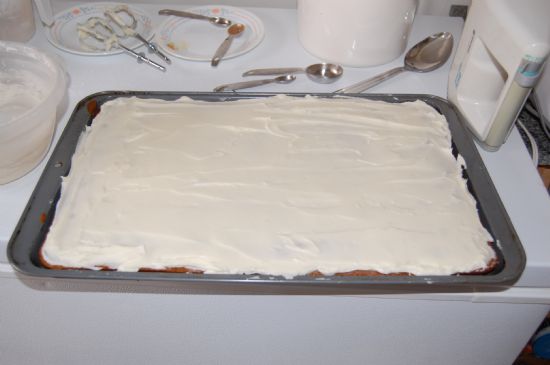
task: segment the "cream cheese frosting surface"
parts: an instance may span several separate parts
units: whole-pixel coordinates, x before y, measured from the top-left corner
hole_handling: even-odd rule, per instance
[[[103,105],[99,114],[81,138],[73,158],[70,174],[64,180],[54,220],[42,250],[43,257],[49,264],[95,269],[100,265],[123,271],[185,267],[210,273],[283,275],[288,278],[318,270],[327,275],[355,270],[374,270],[384,273],[406,272],[417,275],[445,275],[484,269],[495,254],[487,243],[493,239],[480,223],[475,201],[468,191],[461,173],[462,159],[452,156],[450,134],[446,120],[424,102],[390,103],[354,98],[276,97],[223,102],[196,101],[188,98],[171,101],[153,99],[119,98]]]

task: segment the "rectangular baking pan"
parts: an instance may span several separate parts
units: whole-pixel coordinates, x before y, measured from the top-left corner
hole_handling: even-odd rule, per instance
[[[70,169],[71,159],[82,131],[93,122],[93,118],[103,103],[116,98],[134,97],[173,100],[186,96],[196,100],[215,102],[231,101],[239,99],[260,98],[276,95],[268,93],[195,93],[173,92],[109,91],[90,95],[78,103],[57,144],[8,244],[8,256],[12,265],[20,272],[27,275],[54,278],[94,279],[142,281],[174,281],[205,285],[234,285],[285,286],[368,288],[382,288],[418,291],[439,291],[502,290],[512,285],[520,276],[525,266],[525,253],[488,174],[471,136],[467,131],[462,120],[451,104],[441,98],[429,95],[348,94],[349,96],[391,102],[424,101],[446,117],[451,131],[454,153],[459,153],[465,159],[467,168],[464,172],[470,190],[477,200],[481,221],[497,241],[494,246],[500,263],[491,273],[443,276],[395,276],[329,277],[317,278],[301,276],[290,279],[265,275],[182,274],[178,273],[103,271],[83,270],[53,270],[42,267],[38,258],[38,253],[54,216],[56,204],[60,194],[61,177],[67,175]],[[316,93],[308,95],[331,98],[341,95]],[[286,95],[302,97],[307,94],[292,93]]]

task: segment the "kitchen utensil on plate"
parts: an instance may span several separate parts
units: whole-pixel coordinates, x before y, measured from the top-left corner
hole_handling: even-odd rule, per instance
[[[211,62],[215,50],[220,46],[221,36],[226,29],[215,27],[207,21],[198,21],[189,18],[174,16],[166,16],[161,24],[157,27],[156,36],[156,41],[166,54],[186,60],[207,62]],[[265,32],[264,26],[261,19],[250,11],[236,7],[221,5],[209,5],[190,8],[184,11],[211,17],[221,17],[232,20],[232,24],[239,23],[245,25],[246,31],[234,39],[230,48],[224,56],[224,60],[242,55],[252,50],[262,42]]]
[[[245,24],[237,23],[230,26],[227,31],[228,35],[216,51],[211,61],[211,66],[217,66],[223,57],[227,52],[234,38],[240,36],[245,30]]]
[[[108,23],[106,19],[98,17],[90,17],[85,24],[81,24],[77,27],[79,31],[100,42],[104,45],[106,50],[113,48],[120,48],[130,55],[136,58],[139,64],[140,63],[144,62],[162,71],[166,71],[165,67],[147,58],[142,52],[138,53],[120,43],[117,35]]]
[[[275,68],[255,69],[245,72],[242,76],[271,75],[291,74],[298,73],[305,73],[309,79],[315,82],[326,84],[327,83],[332,83],[342,76],[343,72],[343,68],[339,65],[327,63],[319,63],[310,65],[305,68]]]
[[[382,82],[404,71],[423,72],[433,71],[443,65],[448,59],[452,51],[453,45],[453,37],[451,33],[447,32],[441,32],[430,36],[418,43],[409,50],[405,56],[404,66],[394,68],[374,77],[335,91],[335,93],[359,93],[377,85]]]
[[[130,37],[134,37],[147,46],[150,52],[156,54],[167,63],[170,64],[171,60],[159,50],[155,43],[150,42],[141,35],[135,29],[137,25],[137,21],[135,17],[127,5],[123,4],[110,8],[105,11],[105,16],[109,18],[120,27],[123,32]],[[119,16],[119,13],[123,13],[127,15],[131,20],[130,24],[126,23],[124,19]]]
[[[226,18],[215,16],[213,17],[185,11],[168,9],[163,9],[158,12],[159,15],[170,15],[188,18],[208,21],[213,24],[218,26],[227,27],[231,25],[232,21]]]
[[[294,75],[290,74],[288,75],[284,75],[276,77],[271,79],[267,79],[248,81],[234,83],[221,85],[212,90],[216,92],[227,91],[234,91],[240,89],[250,88],[267,84],[273,83],[286,84],[292,82],[297,78]]]
[[[117,5],[110,2],[93,2],[67,8],[67,9],[56,14],[54,17],[55,22],[52,26],[46,29],[46,35],[49,41],[56,47],[64,51],[74,54],[86,56],[105,56],[123,53],[123,49],[114,47],[107,49],[100,47],[87,47],[87,45],[83,44],[79,36],[78,26],[86,22],[91,17],[104,17],[104,13],[109,9]],[[147,12],[140,8],[133,5],[128,5],[137,22],[135,31],[141,35],[146,39],[151,39],[154,33],[153,23]],[[123,40],[124,46],[134,49],[142,45],[140,41],[133,37],[128,37]],[[127,24],[132,22],[126,14],[119,14],[120,17],[124,19]],[[118,32],[119,40],[126,36],[118,29],[114,29]],[[95,46],[101,46],[99,40]]]

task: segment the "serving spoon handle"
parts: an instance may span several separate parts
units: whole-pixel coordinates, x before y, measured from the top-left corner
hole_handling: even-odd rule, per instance
[[[270,75],[292,74],[293,73],[304,72],[306,71],[302,68],[293,67],[290,67],[286,68],[272,68],[254,69],[247,71],[242,74],[243,77],[249,76]]]
[[[179,10],[165,9],[163,9],[158,11],[159,16],[160,15],[170,15],[188,18],[194,19],[201,20],[211,21],[212,17],[205,16],[200,14],[193,13]]]
[[[358,93],[362,92],[379,84],[386,80],[391,78],[406,70],[402,65],[401,67],[397,67],[389,70],[383,73],[363,81],[361,81],[350,86],[334,91],[334,93]]]
[[[255,87],[268,84],[274,83],[278,83],[285,84],[294,81],[296,77],[293,75],[285,75],[274,78],[270,79],[255,80],[240,82],[228,84],[221,85],[213,89],[214,92],[219,92],[223,91],[230,90],[234,91],[235,90]]]

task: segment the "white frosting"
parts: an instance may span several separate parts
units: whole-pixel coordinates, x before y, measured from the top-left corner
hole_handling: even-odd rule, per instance
[[[120,98],[105,104],[77,148],[69,176],[64,180],[55,218],[42,251],[45,259],[52,264],[93,269],[102,264],[123,271],[135,271],[142,267],[159,268],[182,266],[210,273],[241,274],[259,273],[291,277],[317,270],[327,275],[359,269],[374,270],[384,273],[407,272],[418,275],[443,275],[485,268],[495,254],[486,242],[493,240],[480,223],[474,200],[461,176],[461,164],[452,156],[448,126],[444,118],[424,102],[393,104],[352,98],[326,99],[278,96],[272,98],[222,102],[204,102],[183,98],[177,101],[148,100]]]
[[[109,51],[114,47],[118,47],[119,41],[117,34],[106,19],[95,17],[90,17],[85,24],[78,24],[77,27],[78,37],[81,48],[88,51]]]

